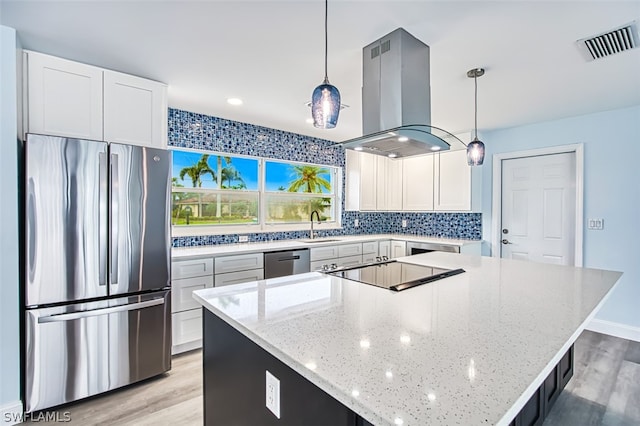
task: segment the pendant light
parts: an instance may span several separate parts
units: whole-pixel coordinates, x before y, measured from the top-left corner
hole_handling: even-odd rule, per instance
[[[325,54],[324,58],[325,62],[325,76],[322,84],[315,88],[312,95],[311,106],[312,115],[314,127],[324,129],[328,129],[335,128],[337,123],[340,107],[340,94],[337,88],[329,83],[327,72],[328,40],[328,32],[327,28],[328,14],[328,0],[325,0]]]
[[[468,165],[471,166],[482,165],[484,160],[485,152],[485,146],[483,142],[478,139],[477,134],[477,84],[477,78],[482,76],[486,71],[482,68],[475,68],[467,72],[467,76],[474,79],[475,89],[475,133],[474,140],[469,143],[467,147],[467,157]]]

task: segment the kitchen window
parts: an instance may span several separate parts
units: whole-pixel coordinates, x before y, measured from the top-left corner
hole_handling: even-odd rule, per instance
[[[339,200],[337,188],[341,168],[331,166],[191,150],[174,149],[173,154],[172,183],[172,209],[171,220],[174,236],[185,235],[304,230],[308,229],[311,211],[318,210],[324,229],[339,227]]]

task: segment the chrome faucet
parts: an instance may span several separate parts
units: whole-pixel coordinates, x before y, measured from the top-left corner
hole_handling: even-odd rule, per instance
[[[311,225],[310,232],[310,239],[316,238],[315,237],[315,235],[313,227],[314,222],[312,221],[315,213],[318,223],[320,223],[320,219],[319,212],[316,210],[315,210],[311,212],[310,219],[310,227]]]

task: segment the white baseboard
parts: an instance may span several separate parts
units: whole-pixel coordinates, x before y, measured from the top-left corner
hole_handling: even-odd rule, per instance
[[[14,425],[22,422],[23,410],[23,406],[21,401],[17,400],[6,404],[0,407],[0,424],[8,426],[9,425]]]
[[[586,329],[592,331],[634,341],[640,342],[640,327],[635,327],[624,324],[604,320],[594,319],[586,326]]]

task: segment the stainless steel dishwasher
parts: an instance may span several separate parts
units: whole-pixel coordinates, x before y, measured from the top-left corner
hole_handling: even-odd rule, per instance
[[[310,256],[309,249],[300,249],[298,250],[292,250],[272,252],[268,252],[264,254],[264,275],[265,279],[270,278],[285,276],[307,272],[310,272]]]

